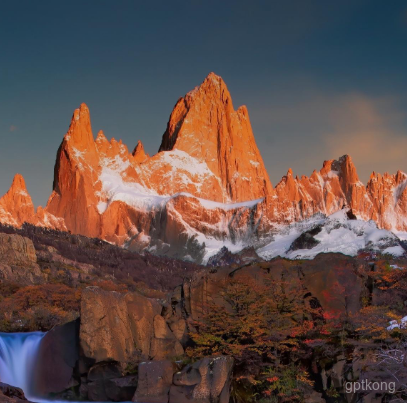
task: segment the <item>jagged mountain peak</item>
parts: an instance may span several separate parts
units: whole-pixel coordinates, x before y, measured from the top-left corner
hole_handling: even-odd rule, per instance
[[[90,112],[88,106],[84,103],[82,103],[79,108],[75,109],[73,114],[69,128],[67,133],[65,136],[65,141],[84,149],[94,142],[91,126],[90,116]]]
[[[146,160],[149,156],[145,152],[144,148],[143,143],[139,140],[133,151],[132,155],[133,155],[135,161],[139,163],[146,161]]]
[[[13,179],[11,186],[5,195],[0,198],[0,222],[16,226],[21,226],[24,222],[28,222],[32,220],[34,216],[34,206],[30,195],[27,190],[24,178],[21,174],[16,174]]]
[[[27,190],[25,180],[23,176],[20,174],[18,173],[14,175],[13,181],[10,190],[10,191],[15,192],[22,191],[27,192]]]
[[[395,175],[373,173],[366,187],[360,181],[350,155],[325,161],[320,171],[314,170],[311,176],[295,176],[291,168],[274,189],[271,184],[254,137],[247,108],[242,106],[235,110],[228,88],[220,76],[210,73],[200,85],[179,99],[172,112],[158,153],[149,158],[140,140],[132,153],[121,140],[108,140],[101,130],[94,140],[89,109],[85,103],[75,110],[68,130],[59,148],[56,160],[53,191],[45,208],[38,208],[36,216],[22,176],[17,175],[9,191],[0,200],[0,221],[18,226],[29,219],[36,224],[101,238],[140,251],[146,249],[158,253],[189,259],[207,259],[225,245],[231,250],[237,251],[249,246],[257,248],[267,243],[275,227],[305,220],[318,214],[332,215],[347,206],[359,220],[374,220],[380,228],[407,232],[407,175],[399,170]]]
[[[228,200],[232,202],[255,199],[271,195],[273,191],[261,156],[254,138],[248,113],[245,107],[234,110],[231,97],[224,81],[218,76],[212,73],[206,77],[203,83],[178,101],[171,114],[166,131],[163,136],[160,151],[180,150],[188,154],[198,161],[206,164],[210,170],[220,181]]]
[[[97,143],[101,144],[108,143],[108,141],[103,131],[101,129],[98,133],[96,140]]]

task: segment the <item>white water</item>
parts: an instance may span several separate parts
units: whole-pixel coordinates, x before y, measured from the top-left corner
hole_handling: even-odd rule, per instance
[[[51,401],[41,398],[35,397],[33,393],[34,385],[32,383],[39,347],[42,339],[46,333],[36,332],[30,333],[0,333],[0,382],[23,389],[26,399],[36,402],[49,403],[67,403],[63,401]],[[69,402],[72,403],[80,403],[78,402]]]
[[[30,398],[33,388],[31,382],[35,368],[36,358],[40,343],[45,334],[40,332],[32,333],[0,333],[0,381],[13,386],[21,388],[24,392],[26,397]]]

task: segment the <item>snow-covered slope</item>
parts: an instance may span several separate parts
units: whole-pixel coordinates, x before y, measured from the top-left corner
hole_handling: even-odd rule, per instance
[[[318,253],[337,252],[354,256],[361,250],[368,250],[400,256],[405,253],[400,238],[391,232],[377,227],[376,223],[372,221],[365,221],[353,218],[349,210],[343,209],[329,216],[317,214],[310,218],[276,230],[271,242],[256,252],[263,258],[268,259],[278,256],[294,259],[298,258],[313,259]]]

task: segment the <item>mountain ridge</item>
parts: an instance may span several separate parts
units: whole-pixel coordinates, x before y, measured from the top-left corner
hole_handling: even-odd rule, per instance
[[[324,161],[322,168],[308,176],[294,177],[291,168],[274,188],[271,184],[252,131],[248,112],[245,106],[234,109],[231,96],[224,81],[214,73],[210,73],[200,85],[178,100],[171,114],[157,154],[149,156],[139,140],[132,153],[120,140],[108,140],[101,130],[95,139],[92,130],[89,108],[84,104],[74,111],[69,128],[58,150],[55,166],[53,190],[46,206],[35,211],[21,175],[16,176],[10,189],[0,200],[0,222],[20,227],[24,222],[102,239],[139,251],[146,249],[161,254],[199,261],[206,259],[225,245],[236,251],[248,246],[259,248],[265,246],[278,226],[304,220],[320,212],[328,216],[348,207],[359,219],[375,221],[379,228],[396,231],[407,231],[407,175],[399,170],[395,175],[373,173],[365,186],[360,180],[351,158],[348,154],[337,159]]]

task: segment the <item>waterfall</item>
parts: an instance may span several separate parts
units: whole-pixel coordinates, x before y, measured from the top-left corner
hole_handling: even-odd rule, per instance
[[[41,341],[45,333],[37,332],[32,333],[0,333],[0,381],[2,382],[22,389],[28,398],[32,391],[31,378],[35,370],[36,358]]]

